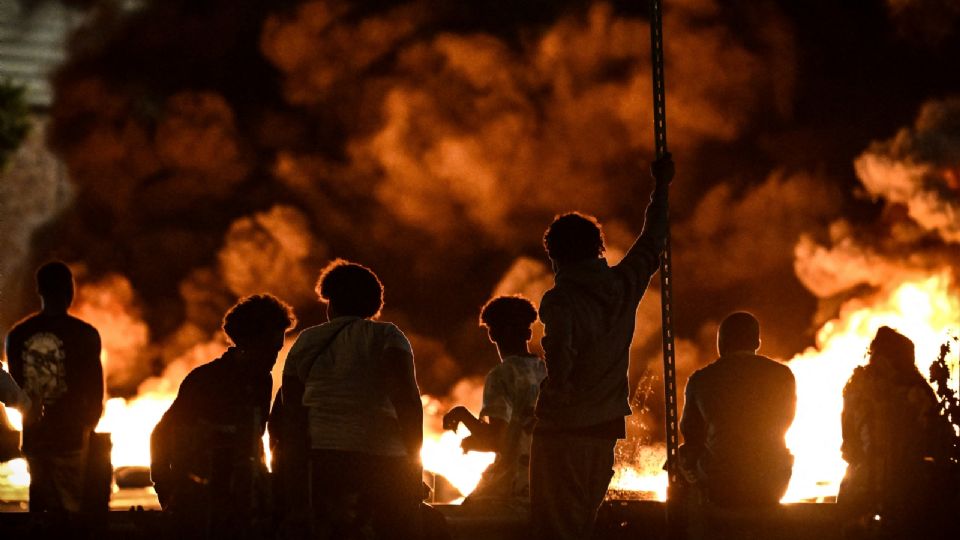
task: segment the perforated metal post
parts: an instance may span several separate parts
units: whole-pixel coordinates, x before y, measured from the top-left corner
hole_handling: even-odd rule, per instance
[[[667,467],[671,491],[679,485],[679,473],[677,465],[679,443],[675,345],[673,325],[672,270],[669,226],[668,226],[661,258],[660,273],[662,320],[662,346],[663,350],[666,435],[667,449]],[[650,0],[650,23],[653,91],[655,152],[658,159],[667,154],[664,69],[662,25],[662,0]]]

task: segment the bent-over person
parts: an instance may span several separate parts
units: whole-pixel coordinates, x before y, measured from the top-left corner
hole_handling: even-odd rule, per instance
[[[177,533],[190,537],[217,538],[247,538],[263,531],[267,512],[267,482],[262,439],[269,411],[272,386],[271,371],[284,342],[285,333],[297,323],[290,307],[271,295],[257,295],[241,299],[223,318],[223,330],[233,344],[222,356],[191,371],[181,384],[176,398],[155,428],[151,437],[151,474],[161,506],[172,516]]]

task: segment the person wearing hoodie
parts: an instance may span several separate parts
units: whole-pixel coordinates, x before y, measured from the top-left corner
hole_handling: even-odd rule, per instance
[[[594,217],[575,212],[558,216],[545,232],[544,244],[555,274],[555,286],[543,295],[539,315],[546,329],[542,341],[548,375],[543,384],[536,408],[537,423],[533,433],[530,471],[531,519],[536,537],[546,540],[583,539],[591,537],[597,512],[613,474],[614,448],[617,440],[625,437],[625,417],[631,413],[628,403],[628,381],[629,351],[634,332],[637,307],[653,274],[657,271],[667,230],[668,188],[675,170],[669,154],[651,164],[655,187],[646,213],[643,231],[621,261],[613,267],[607,264],[602,230]]]

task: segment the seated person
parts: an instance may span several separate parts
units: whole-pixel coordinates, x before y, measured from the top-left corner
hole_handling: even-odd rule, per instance
[[[271,371],[284,342],[285,332],[295,325],[295,318],[289,306],[269,294],[244,298],[227,313],[223,321],[223,330],[233,344],[221,357],[191,371],[180,385],[177,397],[154,429],[151,438],[151,474],[159,500],[164,510],[172,512],[183,533],[205,537],[237,537],[258,517],[265,514],[266,474],[262,439],[268,415],[272,388]]]
[[[680,463],[683,474],[713,505],[729,508],[751,508],[775,506],[785,493],[792,473],[793,457],[785,444],[785,436],[794,419],[796,404],[796,387],[794,375],[788,367],[756,353],[760,346],[760,329],[758,320],[748,312],[737,312],[726,317],[720,324],[717,342],[720,359],[694,373],[689,379],[686,388],[686,399],[680,426],[685,442],[680,449]]]
[[[472,434],[462,441],[463,451],[488,451],[496,453],[496,459],[484,473],[480,483],[463,504],[467,505],[488,501],[529,503],[529,458],[535,406],[541,383],[546,376],[545,364],[540,358],[530,353],[528,343],[531,338],[531,325],[537,320],[537,312],[530,301],[520,296],[500,296],[489,301],[481,310],[480,325],[487,328],[490,341],[496,345],[501,362],[486,375],[480,419],[476,418],[463,406],[455,407],[443,417],[444,428],[454,430],[463,422]]]

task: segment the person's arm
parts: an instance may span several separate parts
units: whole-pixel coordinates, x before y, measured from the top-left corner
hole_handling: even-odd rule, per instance
[[[90,429],[94,429],[102,416],[104,405],[104,380],[103,367],[101,363],[101,339],[98,332],[91,328],[91,333],[87,338],[87,350],[84,355],[88,365],[81,375],[82,379],[81,384],[84,392],[83,399],[84,409],[81,413],[85,423]]]
[[[402,439],[408,456],[412,461],[419,462],[423,438],[423,413],[419,390],[416,379],[413,355],[405,349],[389,346],[383,350],[381,366],[387,366],[387,385],[389,398],[396,411]]]
[[[150,438],[151,479],[162,507],[166,507],[171,496],[174,483],[173,468],[177,451],[178,439],[182,434],[184,424],[196,415],[196,406],[194,398],[193,378],[189,374],[181,384],[176,397],[173,402],[152,431]]]
[[[17,384],[11,375],[6,371],[0,369],[0,401],[7,406],[16,408],[25,414],[30,408],[31,400],[27,395]]]
[[[635,274],[640,281],[647,282],[659,266],[659,258],[664,246],[664,242],[668,227],[668,197],[669,187],[674,175],[674,166],[671,156],[667,155],[651,164],[651,171],[655,184],[650,202],[646,208],[644,225],[641,233],[618,266],[628,268]]]
[[[696,380],[694,375],[687,381],[683,411],[679,427],[685,443],[680,447],[680,461],[679,466],[684,476],[688,482],[693,483],[697,481],[697,463],[705,448],[707,426],[696,398]]]
[[[548,376],[542,388],[542,396],[560,403],[566,402],[570,396],[570,383],[569,378],[574,366],[577,351],[573,347],[573,331],[572,308],[556,291],[548,291],[541,300],[540,318],[544,325],[544,333],[541,343],[545,353],[545,360]]]

